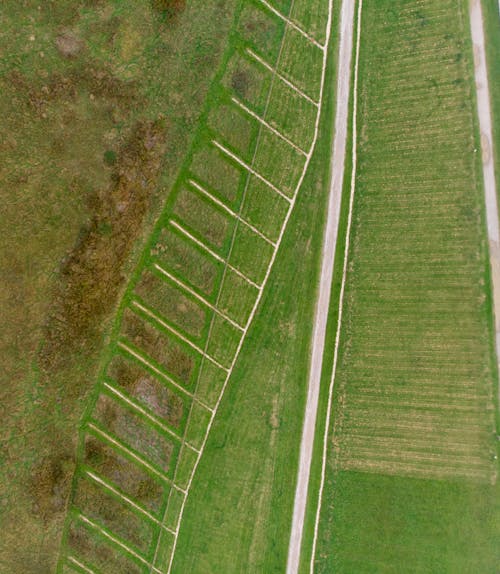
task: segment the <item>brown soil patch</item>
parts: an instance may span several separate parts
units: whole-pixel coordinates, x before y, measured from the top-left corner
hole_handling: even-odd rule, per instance
[[[77,56],[81,51],[84,47],[84,42],[75,33],[70,30],[63,30],[56,38],[55,42],[57,49],[62,56],[68,58],[73,58]]]
[[[89,345],[93,345],[100,330],[101,321],[114,305],[124,281],[122,267],[138,236],[149,204],[149,198],[156,184],[161,166],[161,159],[164,152],[166,131],[164,122],[137,122],[131,135],[116,154],[116,163],[112,175],[112,183],[108,189],[97,193],[91,199],[92,219],[88,226],[82,229],[77,243],[62,265],[60,272],[61,280],[57,286],[49,319],[45,327],[45,342],[40,354],[41,365],[46,372],[58,368],[66,363],[68,355]]]
[[[240,69],[236,69],[233,73],[231,77],[231,86],[237,95],[241,97],[245,97],[248,93],[249,81],[248,73]]]

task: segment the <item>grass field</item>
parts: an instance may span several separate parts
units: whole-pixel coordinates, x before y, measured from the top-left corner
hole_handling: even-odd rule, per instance
[[[177,11],[165,10],[166,2],[148,0],[8,1],[2,2],[0,40],[1,181],[2,203],[0,214],[3,236],[0,254],[2,333],[0,337],[0,368],[2,425],[0,447],[0,571],[7,573],[53,572],[73,469],[78,423],[89,395],[95,384],[101,351],[126,283],[189,149],[211,81],[218,66],[237,3],[232,1],[196,3],[176,2]],[[173,418],[178,407],[174,396]]]
[[[59,564],[59,571],[88,569],[113,573],[127,571],[142,573],[169,571],[176,545],[186,499],[225,385],[229,382],[236,359],[250,327],[268,277],[315,142],[318,106],[319,91],[324,65],[324,49],[304,31],[261,3],[248,0],[240,3],[223,62],[212,86],[195,140],[122,301],[93,398],[83,419],[77,466]],[[308,51],[307,65],[313,69],[309,86],[304,69],[295,62],[301,51]],[[277,404],[268,422],[275,431],[279,425]],[[315,205],[311,217],[321,217],[321,202]],[[309,285],[314,258],[304,270]],[[195,512],[212,512],[208,500]],[[179,560],[194,557],[191,549],[182,551]],[[298,439],[299,419],[291,436]],[[258,337],[252,347],[262,351]],[[124,464],[131,468],[124,477]]]
[[[410,3],[401,1],[364,5],[361,40],[358,133],[358,165],[339,364],[336,372],[333,413],[334,429],[330,437],[315,572],[494,572],[499,561],[494,542],[498,534],[498,498],[495,423],[496,366],[494,356],[487,249],[476,121],[467,5],[460,1]]]

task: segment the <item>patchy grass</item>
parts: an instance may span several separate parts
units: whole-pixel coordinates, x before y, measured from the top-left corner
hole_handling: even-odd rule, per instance
[[[181,167],[194,134],[211,80],[219,62],[237,1],[229,0],[200,3],[100,0],[49,0],[45,2],[8,0],[2,3],[2,26],[0,32],[0,114],[2,125],[0,140],[2,203],[0,221],[2,228],[0,313],[4,327],[0,336],[0,399],[5,413],[0,451],[0,491],[3,535],[0,544],[0,561],[5,574],[53,572],[72,470],[77,427],[89,392],[93,389],[102,346],[110,330],[110,322],[142,246]]]
[[[295,29],[292,28],[287,31],[284,42],[279,65],[278,70],[281,74],[312,98],[317,101],[319,97],[320,89],[321,72],[323,56],[322,50],[313,44]],[[299,53],[301,54],[301,59],[295,56]],[[321,2],[317,2],[324,6],[327,3]]]
[[[242,207],[242,216],[250,223],[258,228],[265,236],[274,241],[279,237],[280,227],[277,221],[281,221],[285,216],[288,206],[288,202],[268,186],[256,177],[252,176],[249,181]]]
[[[227,368],[229,368],[239,343],[243,335],[241,331],[235,327],[225,319],[218,315],[214,315],[212,319],[208,341],[206,347],[206,352],[221,364]]]
[[[166,485],[152,475],[135,460],[129,459],[127,454],[119,452],[93,434],[86,434],[83,453],[83,461],[86,466],[108,481],[113,487],[127,496],[132,498],[144,508],[156,515],[160,515],[162,510],[164,497],[168,489]]]
[[[147,554],[153,539],[153,523],[143,520],[143,516],[132,510],[111,493],[105,490],[90,478],[82,476],[78,479],[74,501],[75,506],[83,515],[97,523],[101,526],[112,531],[125,542],[134,549]]]
[[[142,276],[135,289],[135,293],[140,296],[141,300],[159,316],[167,320],[186,334],[191,336],[195,339],[200,340],[205,329],[208,318],[207,311],[194,298],[187,295],[178,287],[170,282],[158,272],[145,272]]]
[[[267,119],[271,125],[277,129],[284,135],[288,137],[291,141],[304,151],[308,150],[312,142],[314,131],[306,129],[305,126],[313,126],[316,118],[316,108],[312,103],[305,99],[282,81],[276,80],[274,84],[268,107],[268,115]],[[296,120],[301,117],[301,122]]]
[[[203,243],[211,246],[220,251],[226,243],[232,224],[230,217],[219,207],[193,190],[188,190],[184,188],[179,191],[174,204],[173,213],[182,225],[187,227],[189,231],[194,233]]]
[[[144,406],[168,425],[174,428],[183,428],[189,408],[190,402],[188,397],[183,397],[170,385],[165,381],[159,380],[133,361],[120,354],[115,354],[106,370],[108,376],[131,397]]]
[[[328,13],[328,4],[320,0],[294,0],[290,16],[290,18],[319,42],[324,43],[326,39],[326,34],[325,29],[321,24],[327,19]]]
[[[76,516],[70,527],[68,538],[68,543],[73,554],[80,557],[84,564],[99,571],[111,574],[121,574],[126,571],[129,574],[146,574],[146,570],[144,566],[130,555],[127,555],[122,552],[119,546],[110,541],[98,533]]]
[[[222,271],[220,262],[208,255],[206,251],[179,234],[176,230],[164,228],[158,240],[152,249],[152,257],[158,260],[160,264],[174,271],[178,277],[200,293],[212,299],[217,279]]]
[[[176,445],[172,438],[160,429],[152,426],[149,421],[129,407],[115,400],[107,394],[101,392],[93,411],[93,419],[98,422],[100,427],[108,431],[121,442],[153,463],[168,476],[175,465]]]
[[[261,116],[264,111],[269,91],[271,78],[262,64],[251,58],[243,51],[235,51],[227,66],[222,82],[223,86],[229,91],[234,93],[237,98]]]
[[[305,164],[305,157],[288,143],[268,129],[262,132],[259,141],[259,145],[255,156],[254,167],[257,172],[262,175],[283,193],[292,198]]]
[[[278,19],[264,6],[250,1],[245,4],[239,21],[238,28],[241,38],[245,44],[251,47],[262,57],[273,65],[277,60],[280,49],[283,36],[285,32],[285,24],[282,20]]]
[[[251,161],[251,155],[254,148],[254,144],[258,131],[258,124],[246,113],[231,102],[228,97],[221,94],[221,98],[227,99],[227,103],[222,103],[219,106],[212,108],[208,120],[208,126],[221,140],[224,145],[230,148],[241,157],[247,161]]]
[[[242,168],[232,161],[228,161],[226,156],[217,148],[209,142],[203,142],[203,145],[194,154],[192,163],[190,167],[190,171],[198,181],[205,185],[225,202],[230,205],[237,204],[240,196],[240,190],[243,179],[243,173]]]
[[[316,286],[328,185],[329,163],[325,161],[330,155],[334,94],[330,89],[327,93],[318,146],[298,197],[297,204],[288,226],[262,301],[226,390],[192,486],[183,517],[173,572],[281,572],[285,571],[306,389],[310,328],[313,316]],[[264,211],[276,196],[267,195],[263,185],[255,188],[261,203],[256,198],[252,208]],[[334,85],[334,41],[326,85]]]
[[[224,276],[224,281],[221,285],[218,297],[218,305],[221,310],[241,325],[244,325],[248,319],[254,302],[257,295],[257,289],[240,276],[228,268]]]
[[[259,285],[262,282],[272,256],[273,249],[271,245],[249,228],[239,223],[236,228],[229,256],[230,263]]]
[[[156,364],[161,365],[163,370],[181,384],[187,387],[192,385],[196,376],[197,358],[194,351],[186,344],[180,340],[173,334],[169,334],[146,319],[143,313],[139,315],[126,308],[121,326],[122,336],[145,356]]]

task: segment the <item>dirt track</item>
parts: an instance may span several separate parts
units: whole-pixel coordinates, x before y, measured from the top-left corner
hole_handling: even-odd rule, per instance
[[[482,12],[480,0],[470,0],[470,18],[474,55],[475,78],[477,99],[477,107],[481,140],[482,161],[488,238],[489,242],[491,271],[492,279],[493,305],[495,321],[497,360],[500,355],[500,237],[493,148],[491,109],[485,51],[485,43]]]
[[[343,182],[348,120],[355,0],[342,0],[341,28],[336,95],[337,104],[331,169],[332,177],[330,188],[327,219],[322,254],[321,272],[315,316],[308,387],[308,391],[301,444],[299,466],[287,565],[287,574],[296,574],[299,568],[301,544],[308,491],[312,454],[314,441],[323,357],[334,264],[334,258],[337,239]]]

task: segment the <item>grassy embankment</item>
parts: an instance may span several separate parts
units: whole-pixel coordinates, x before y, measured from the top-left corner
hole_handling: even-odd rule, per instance
[[[496,382],[480,161],[473,149],[479,147],[474,102],[471,47],[465,2],[449,2],[435,6],[425,2],[414,7],[402,2],[375,7],[366,3],[363,13],[358,124],[358,171],[339,367],[337,372],[333,412],[334,430],[331,437],[317,555],[317,571],[364,572],[494,571],[497,562],[494,542],[498,525],[494,397]]]
[[[193,6],[182,2],[63,1],[37,2],[2,2],[0,93],[2,165],[0,171],[2,206],[0,213],[3,237],[0,255],[2,333],[0,337],[1,401],[3,418],[0,457],[1,538],[0,559],[2,573],[49,571],[55,560],[72,469],[77,425],[97,371],[100,350],[125,282],[183,160],[231,23],[234,1]]]
[[[257,3],[243,1],[224,61],[210,95],[196,139],[123,299],[94,397],[84,419],[72,500],[60,564],[63,571],[74,569],[76,560],[105,572],[147,572],[151,566],[167,570],[185,493],[189,486],[213,409],[234,362],[239,344],[250,324],[251,314],[277,245],[276,241],[305,165],[305,151],[312,145],[316,112],[313,101],[318,99],[323,52],[297,30]],[[279,427],[279,404],[268,421],[272,428]],[[300,20],[306,6],[297,1],[292,17]],[[265,118],[274,128],[259,123],[252,114]],[[268,67],[276,68],[286,81],[273,75]],[[196,512],[209,511],[207,503]],[[251,174],[245,166],[250,165],[257,174]]]

